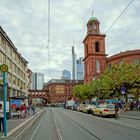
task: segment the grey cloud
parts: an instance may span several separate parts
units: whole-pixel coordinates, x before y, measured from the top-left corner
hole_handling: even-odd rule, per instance
[[[94,10],[94,15],[99,19],[100,23],[100,30],[104,33],[107,29],[114,21],[118,17],[121,12],[130,1],[131,0],[124,0],[126,1],[118,0],[117,1],[111,0],[82,0],[78,1],[72,0],[51,0],[51,25],[50,44],[49,49],[47,48],[48,30],[47,31],[48,24],[48,20],[47,16],[48,12],[48,5],[47,0],[23,0],[19,2],[19,0],[1,0],[0,13],[0,23],[4,29],[11,39],[15,44],[20,53],[29,61],[29,67],[34,71],[42,72],[45,74],[45,78],[48,79],[49,75],[49,71],[51,71],[51,78],[60,78],[62,69],[67,69],[71,70],[72,64],[71,52],[71,48],[74,40],[75,50],[76,54],[77,52],[77,57],[83,56],[83,46],[82,42],[86,34],[86,24],[88,20],[91,16],[91,11]],[[131,42],[138,42],[140,34],[140,16],[139,12],[140,6],[140,1],[137,0],[133,2],[129,8],[122,17],[118,20],[107,34],[106,41],[106,52],[110,55],[123,51],[133,49],[139,49],[139,44],[131,44]],[[50,53],[50,63],[48,56],[48,50]]]

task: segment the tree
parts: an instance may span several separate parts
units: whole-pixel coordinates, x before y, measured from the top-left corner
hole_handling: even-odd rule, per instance
[[[126,106],[128,106],[128,102],[127,97],[128,99],[128,94],[130,94],[130,93],[134,95],[138,98],[140,94],[140,65],[124,64],[119,66],[114,66],[110,69],[107,69],[101,77],[102,81],[105,81],[102,83],[103,87],[102,91],[103,90],[106,95],[107,93],[107,91],[112,94],[119,96],[121,96],[120,91],[121,86],[124,85],[126,88],[126,95],[125,93],[126,101]],[[128,109],[128,107],[125,108]]]

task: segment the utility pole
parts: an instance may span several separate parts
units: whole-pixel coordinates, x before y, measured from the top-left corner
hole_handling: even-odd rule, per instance
[[[72,66],[73,64],[72,69],[72,80],[75,80],[75,57],[74,46],[72,46]]]
[[[6,72],[8,72],[8,66],[6,64],[2,64],[1,66],[0,64],[0,71],[2,72],[3,76],[3,101],[4,109],[3,107],[4,117],[4,136],[7,136],[7,126],[6,113],[6,95],[7,97],[6,91],[7,87],[6,80]]]

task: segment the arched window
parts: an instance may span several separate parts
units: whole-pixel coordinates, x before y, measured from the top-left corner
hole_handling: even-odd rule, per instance
[[[95,44],[95,52],[99,52],[99,43],[97,41]]]
[[[94,22],[93,27],[93,29],[96,29],[96,24]]]
[[[100,63],[97,59],[96,61],[96,72],[99,73],[100,73]]]

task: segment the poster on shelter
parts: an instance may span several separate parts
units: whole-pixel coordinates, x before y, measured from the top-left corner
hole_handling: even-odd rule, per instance
[[[18,99],[12,99],[14,100],[10,100],[10,106],[12,110],[16,109],[16,108],[20,107],[22,101]]]

